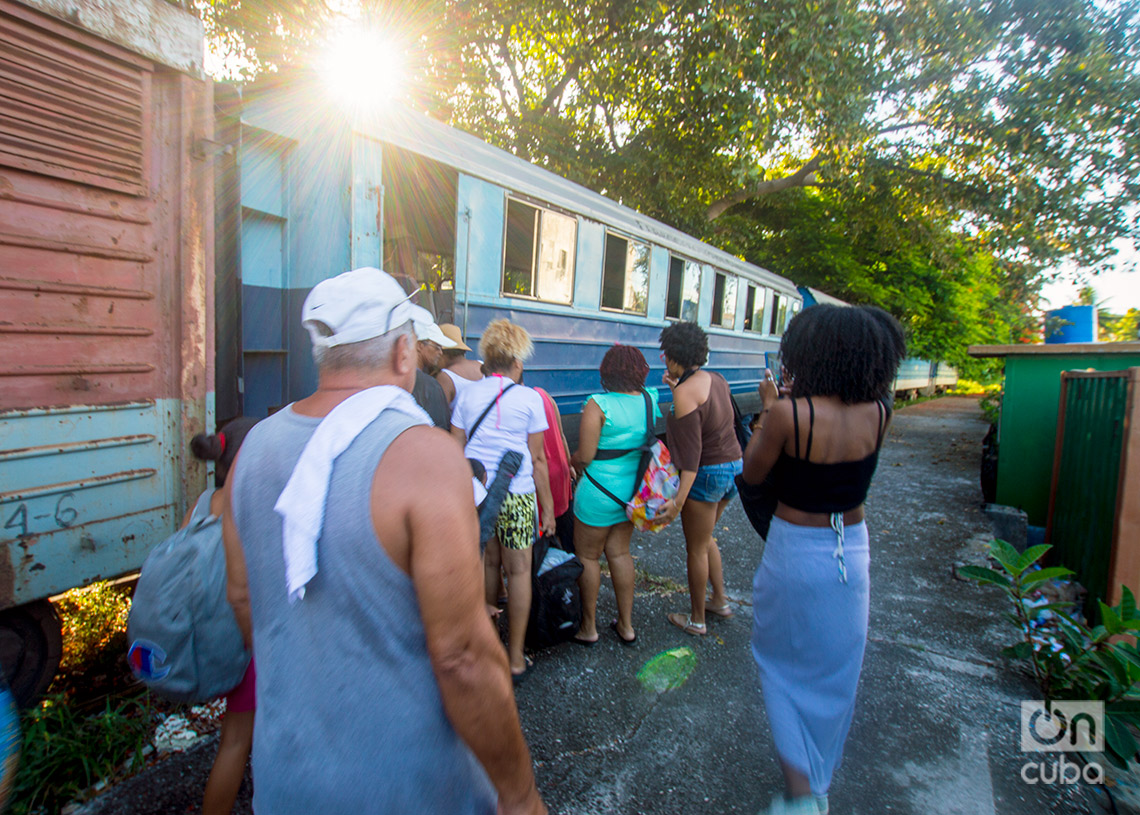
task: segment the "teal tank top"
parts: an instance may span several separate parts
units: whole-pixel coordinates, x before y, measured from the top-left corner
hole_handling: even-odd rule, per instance
[[[594,401],[606,416],[598,443],[598,449],[629,449],[641,446],[646,436],[646,415],[644,398],[641,394],[605,393],[593,394],[587,401]],[[574,498],[574,514],[576,519],[590,526],[606,527],[628,520],[623,507],[600,491],[584,476],[578,483]],[[641,454],[636,452],[614,459],[592,461],[587,470],[592,477],[620,498],[632,497],[636,473]],[[650,395],[654,425],[661,415],[657,402],[658,396],[656,388],[645,388]]]

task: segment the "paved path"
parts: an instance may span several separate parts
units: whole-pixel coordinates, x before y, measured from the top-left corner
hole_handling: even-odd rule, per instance
[[[1019,774],[1027,756],[1019,751],[1019,702],[1036,696],[1025,678],[1002,662],[998,651],[1011,637],[997,594],[952,579],[950,564],[986,541],[989,526],[978,510],[980,443],[986,429],[974,399],[945,398],[904,409],[896,415],[867,507],[872,540],[870,642],[846,758],[835,779],[831,797],[834,815],[924,814],[969,815],[1103,812],[1095,794],[1079,788],[1030,786]],[[717,528],[730,593],[743,603],[736,620],[711,620],[709,636],[698,641],[666,623],[666,612],[687,609],[683,539],[679,528],[634,538],[634,552],[643,575],[635,605],[638,645],[623,647],[604,624],[615,615],[612,592],[604,585],[599,605],[602,641],[591,650],[569,644],[538,654],[533,673],[518,692],[520,711],[537,766],[539,785],[553,812],[580,815],[595,813],[752,813],[763,807],[780,786],[749,643],[749,589],[763,546],[735,504]],[[212,754],[203,749],[120,786],[89,812],[175,813],[193,805]],[[660,693],[643,688],[636,674],[653,656],[682,646],[693,650],[696,666],[683,686]]]

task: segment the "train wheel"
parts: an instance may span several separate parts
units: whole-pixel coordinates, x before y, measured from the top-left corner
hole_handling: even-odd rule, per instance
[[[45,599],[0,612],[0,661],[6,682],[21,709],[30,706],[45,692],[56,674],[62,653],[61,622],[53,606]]]

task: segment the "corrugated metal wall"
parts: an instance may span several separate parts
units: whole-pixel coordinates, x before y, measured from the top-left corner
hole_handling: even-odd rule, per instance
[[[188,437],[212,424],[212,185],[207,161],[194,157],[196,141],[211,137],[209,83],[165,69],[127,50],[9,0],[0,0],[0,609],[138,567],[149,548],[178,525],[186,504],[205,484],[205,467],[187,454]]]
[[[43,23],[33,11],[20,14],[17,6],[7,4],[0,18],[0,160],[7,166],[19,167],[42,175],[73,180],[132,194],[144,193],[144,115],[149,99],[149,63],[123,49],[96,51],[71,38],[43,36]]]
[[[1090,592],[1086,609],[1090,614],[1096,607],[1096,600],[1110,598],[1110,576],[1130,386],[1127,371],[1109,372],[1063,372],[1058,439],[1049,527],[1047,537],[1054,547],[1051,556],[1054,562],[1075,570],[1077,578]]]

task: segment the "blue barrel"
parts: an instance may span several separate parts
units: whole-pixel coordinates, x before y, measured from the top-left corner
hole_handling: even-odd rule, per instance
[[[1097,315],[1095,307],[1091,305],[1073,305],[1046,312],[1045,325],[1045,344],[1090,343],[1096,341],[1097,325]]]

